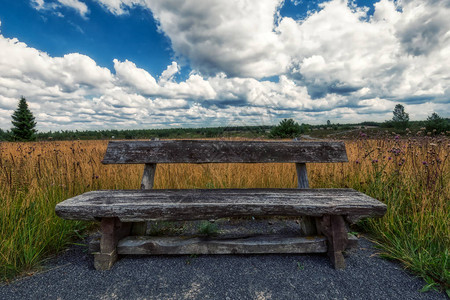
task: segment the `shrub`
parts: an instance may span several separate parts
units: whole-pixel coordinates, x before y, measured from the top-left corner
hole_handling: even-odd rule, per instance
[[[448,131],[450,130],[450,120],[448,119],[441,118],[437,113],[432,113],[432,115],[428,117],[426,122],[425,125],[427,132],[431,132],[437,134]]]
[[[270,137],[275,138],[292,138],[297,136],[303,133],[303,128],[296,122],[292,119],[283,119],[277,126],[273,127],[270,133]]]

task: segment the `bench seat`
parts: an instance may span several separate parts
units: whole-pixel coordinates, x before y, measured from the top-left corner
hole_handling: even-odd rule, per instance
[[[386,211],[386,205],[381,202],[353,189],[178,189],[174,190],[162,189],[156,190],[103,190],[88,192],[61,202],[56,207],[56,214],[64,219],[85,220],[96,220],[106,217],[117,217],[123,222],[138,222],[150,220],[165,220],[176,221],[231,217],[256,216],[300,216],[304,215],[318,217],[325,215],[357,216],[361,218],[382,216]]]

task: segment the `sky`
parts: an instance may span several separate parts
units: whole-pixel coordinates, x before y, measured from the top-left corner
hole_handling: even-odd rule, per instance
[[[401,103],[412,120],[424,120],[435,111],[442,117],[450,116],[450,0],[354,0],[308,1],[302,0],[13,0],[0,0],[0,129],[11,129],[11,117],[21,96],[25,97],[35,117],[38,131],[232,126],[276,124],[284,118],[292,118],[299,123],[322,124],[329,120],[333,123],[351,123],[390,120],[396,104]]]

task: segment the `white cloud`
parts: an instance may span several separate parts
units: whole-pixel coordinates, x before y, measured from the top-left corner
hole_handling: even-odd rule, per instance
[[[210,1],[203,5],[197,1],[127,0],[97,0],[115,14],[127,13],[130,8],[140,5],[150,10],[157,21],[160,30],[170,38],[174,52],[181,58],[187,58],[193,68],[208,77],[223,73],[230,77],[259,79],[265,77],[285,75],[296,80],[296,84],[306,86],[311,98],[321,98],[333,93],[354,97],[350,100],[355,106],[359,96],[364,90],[364,97],[378,97],[407,102],[418,100],[410,96],[428,96],[433,99],[448,94],[448,78],[444,74],[450,73],[450,18],[450,6],[443,1],[421,0],[400,1],[382,0],[374,4],[374,15],[369,17],[366,8],[361,8],[342,0],[335,0],[322,3],[319,11],[311,13],[302,21],[279,15],[279,8],[282,3],[278,0],[267,0],[255,2],[237,1]]]
[[[124,85],[129,86],[136,90],[136,91],[145,95],[155,95],[158,91],[159,87],[156,82],[152,75],[143,69],[137,68],[135,64],[127,60],[125,62],[121,62],[114,58],[114,68],[116,72],[117,79]]]
[[[89,11],[87,5],[84,3],[78,0],[58,0],[58,2],[64,6],[70,7],[71,8],[77,11],[82,17],[86,17]]]
[[[138,5],[142,6],[146,6],[146,1],[144,0],[95,0],[102,5],[111,13],[117,15],[127,14],[128,13],[128,9]]]
[[[82,17],[86,19],[89,12],[87,5],[85,3],[78,0],[56,0],[59,2],[45,2],[45,0],[30,0],[30,3],[33,8],[39,11],[48,11],[59,17],[64,17],[64,15],[59,11],[62,7],[66,7],[70,8],[74,10]]]
[[[37,9],[38,10],[42,10],[46,8],[44,0],[31,0],[30,2],[33,8]]]
[[[160,77],[160,81],[169,81],[173,80],[173,76],[179,72],[180,68],[177,64],[176,62],[172,62],[172,64],[166,68],[167,69],[163,71]]]
[[[123,1],[97,0],[113,13],[122,14],[127,12],[126,8],[141,5],[151,10],[161,29],[171,40],[173,49],[180,56],[187,57],[194,67],[204,74],[210,75],[220,72],[225,72],[230,76],[253,77],[258,78],[280,74],[284,71],[290,59],[282,51],[282,44],[279,43],[274,24],[277,11],[282,2],[271,0],[262,0],[257,2],[236,0],[225,1],[219,0],[200,2],[195,0],[179,1]]]

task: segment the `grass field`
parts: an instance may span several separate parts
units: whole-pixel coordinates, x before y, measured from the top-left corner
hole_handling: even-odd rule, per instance
[[[373,140],[362,134],[360,138],[346,142],[350,163],[318,164],[308,164],[308,173],[312,188],[331,187],[354,188],[382,201],[388,205],[388,213],[382,218],[362,221],[358,228],[367,232],[380,246],[380,251],[383,256],[401,261],[404,266],[424,278],[428,284],[425,289],[435,287],[450,289],[449,259],[450,239],[450,174],[449,165],[450,140],[446,137],[432,137],[422,136],[406,139],[390,136]],[[69,197],[90,190],[100,189],[139,188],[143,166],[129,165],[104,165],[100,163],[107,145],[107,141],[75,141],[67,142],[0,143],[0,278],[4,280],[35,270],[45,257],[62,249],[93,225],[85,222],[65,221],[55,216],[54,208],[57,203]],[[154,188],[265,188],[269,187],[292,188],[296,187],[295,165],[291,164],[240,164],[180,165],[158,165]]]

